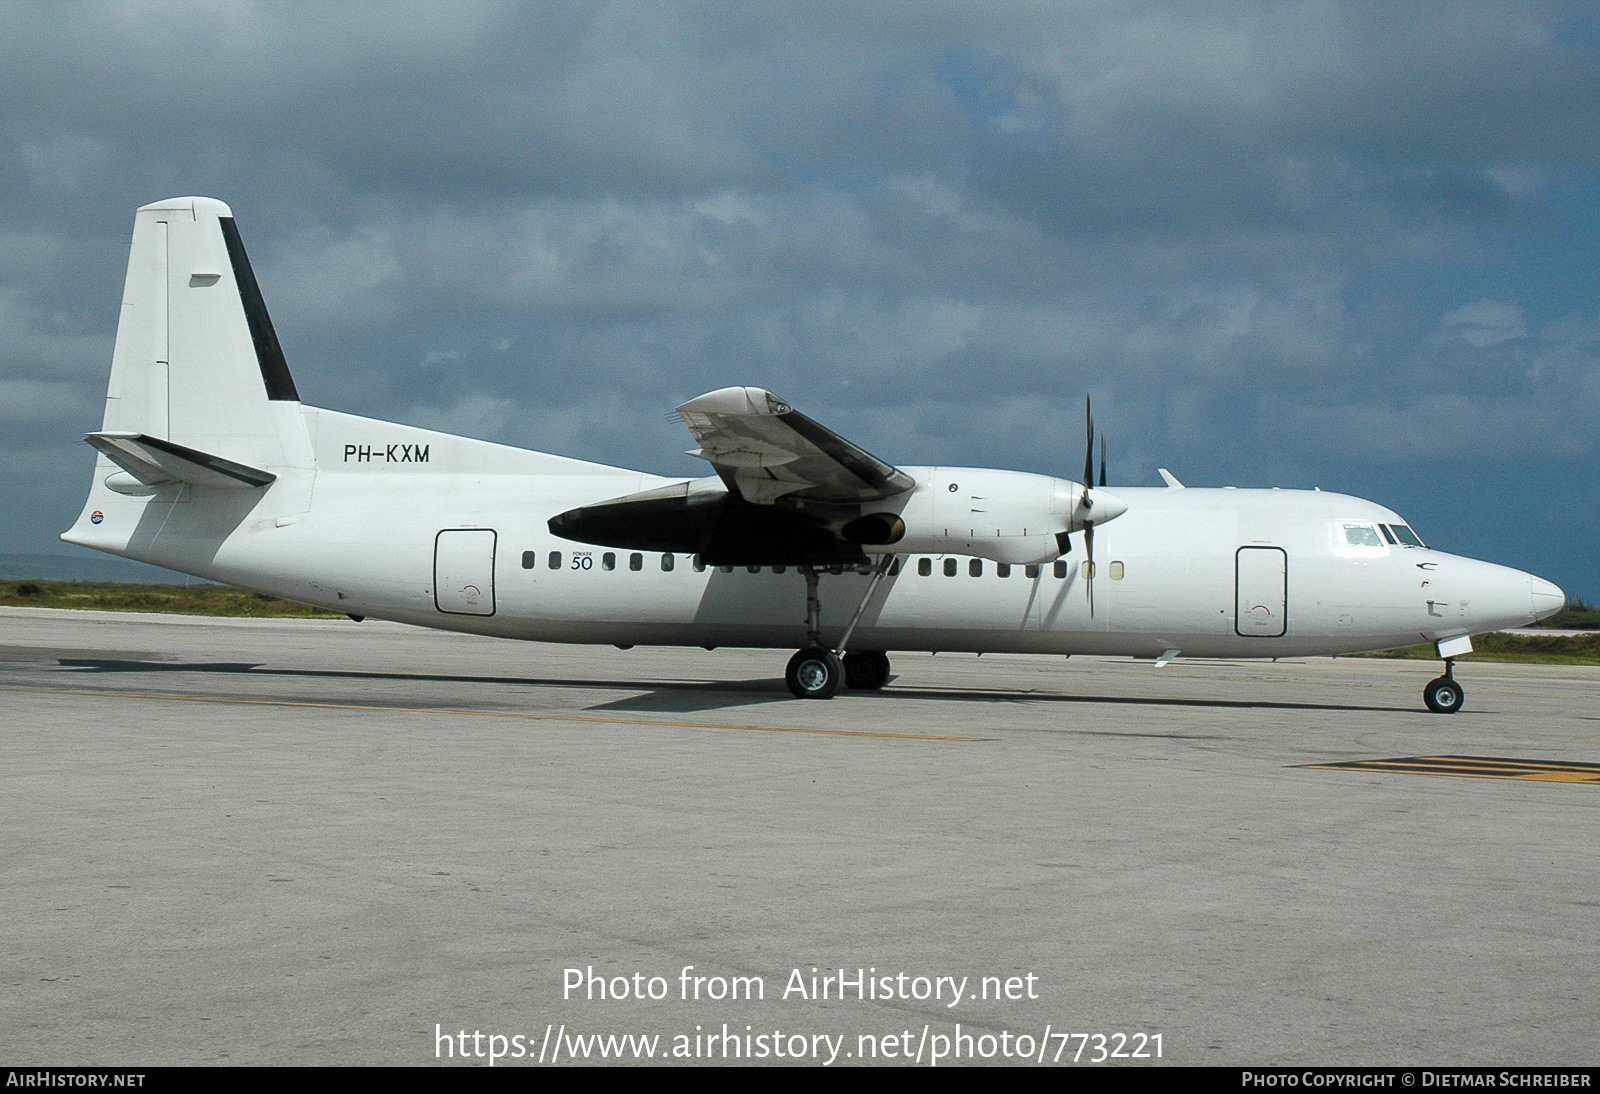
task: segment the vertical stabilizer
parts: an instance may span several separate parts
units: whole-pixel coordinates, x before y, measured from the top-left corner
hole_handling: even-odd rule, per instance
[[[315,480],[315,457],[303,408],[228,206],[208,197],[185,197],[154,203],[137,210],[101,431],[85,438],[100,453],[85,507],[63,540],[203,576],[213,576],[216,553],[237,529],[285,528],[310,510]]]
[[[229,207],[213,198],[187,197],[153,203],[137,210],[102,431],[144,434],[255,467],[309,466],[310,454],[298,395]]]

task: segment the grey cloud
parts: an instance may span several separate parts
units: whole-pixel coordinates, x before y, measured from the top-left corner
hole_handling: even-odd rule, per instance
[[[1433,341],[1442,344],[1455,340],[1463,341],[1475,348],[1482,349],[1526,336],[1526,324],[1522,309],[1514,303],[1501,303],[1486,298],[1476,303],[1463,306],[1443,315]]]

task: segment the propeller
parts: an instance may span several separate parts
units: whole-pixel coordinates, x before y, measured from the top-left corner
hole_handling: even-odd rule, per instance
[[[1055,534],[1060,556],[1072,551],[1070,533],[1075,528],[1083,530],[1088,565],[1085,571],[1085,587],[1091,619],[1095,612],[1093,587],[1095,571],[1094,549],[1095,527],[1118,516],[1127,511],[1127,504],[1105,489],[1108,476],[1108,443],[1104,432],[1100,436],[1100,464],[1097,490],[1094,463],[1095,431],[1091,399],[1086,395],[1085,404],[1086,443],[1082,484],[1066,528]]]
[[[1086,394],[1085,406],[1086,420],[1086,448],[1084,469],[1082,505],[1087,567],[1085,584],[1090,616],[1094,618],[1094,596],[1093,587],[1096,568],[1094,558],[1094,532],[1095,524],[1090,515],[1094,507],[1094,500],[1091,493],[1094,483],[1093,464],[1095,433],[1090,396]],[[1099,486],[1105,488],[1107,481],[1107,441],[1103,431],[1100,436],[1100,461]]]

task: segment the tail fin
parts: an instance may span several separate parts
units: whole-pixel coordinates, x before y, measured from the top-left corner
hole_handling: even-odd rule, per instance
[[[213,576],[213,559],[224,540],[247,519],[282,527],[309,510],[316,468],[307,420],[228,206],[210,198],[188,197],[154,203],[137,210],[102,428],[85,438],[100,454],[84,511],[62,540],[204,576]]]
[[[252,467],[309,466],[311,456],[296,390],[229,207],[213,198],[187,197],[152,203],[137,211],[101,432],[141,434]]]

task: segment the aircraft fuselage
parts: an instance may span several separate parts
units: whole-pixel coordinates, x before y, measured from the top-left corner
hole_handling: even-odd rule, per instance
[[[64,539],[182,571],[355,615],[517,639],[591,643],[792,648],[804,637],[805,581],[796,567],[699,567],[692,555],[611,550],[561,539],[548,530],[550,516],[596,501],[677,481],[308,408],[304,412],[317,450],[309,468],[279,467],[279,480],[262,492],[225,491],[180,484],[137,497],[116,493],[101,481],[116,469],[103,465],[81,520]],[[1370,501],[1321,491],[1117,488],[1129,510],[1097,530],[1093,616],[1081,537],[1058,562],[1027,566],[947,553],[904,555],[870,600],[850,644],[861,649],[1157,655],[1176,649],[1187,657],[1283,657],[1380,649],[1529,623],[1561,606],[1560,590],[1526,573],[1421,547],[1351,545],[1346,526],[1403,525],[1400,516]],[[822,577],[822,632],[831,643],[843,633],[867,586],[868,576],[838,566]],[[912,467],[919,492],[938,493],[983,469]]]

